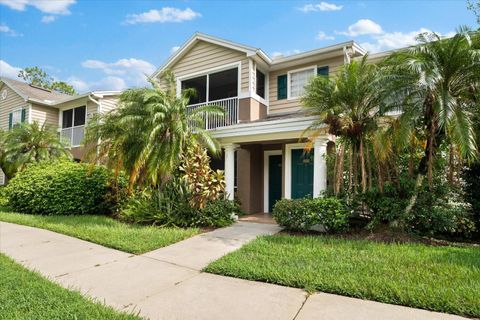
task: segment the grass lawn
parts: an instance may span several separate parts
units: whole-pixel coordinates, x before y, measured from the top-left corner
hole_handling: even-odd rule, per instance
[[[4,255],[0,254],[0,319],[116,319],[140,319],[135,316],[117,312],[111,308],[85,297],[78,292],[65,289],[51,282],[34,272],[27,270]]]
[[[82,239],[112,248],[131,253],[140,254],[178,242],[199,233],[199,229],[193,228],[185,228],[143,226],[126,224],[105,216],[43,216],[23,214],[8,212],[4,209],[0,213],[0,221],[8,222],[45,229]]]
[[[348,240],[323,236],[307,236],[277,235],[260,237],[236,251],[225,256],[209,265],[205,271],[218,274],[306,289],[310,291],[320,291],[443,312],[476,317],[480,317],[480,247],[437,247],[418,244],[388,244],[362,240]]]

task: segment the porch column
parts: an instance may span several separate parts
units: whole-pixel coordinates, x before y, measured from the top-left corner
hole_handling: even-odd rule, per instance
[[[235,160],[235,150],[238,146],[234,144],[226,144],[222,146],[225,152],[225,164],[224,168],[225,174],[225,180],[226,186],[225,190],[226,194],[226,198],[229,200],[234,200],[234,183],[235,171],[234,173],[235,168],[234,164]]]
[[[327,145],[328,139],[323,137],[315,139],[314,144],[314,163],[313,194],[314,197],[319,197],[322,191],[326,190],[327,186],[327,165],[326,161]]]

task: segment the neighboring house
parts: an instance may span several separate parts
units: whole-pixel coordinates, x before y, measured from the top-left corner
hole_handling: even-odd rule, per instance
[[[160,79],[162,87],[166,85],[163,75],[165,71],[170,70],[175,74],[177,94],[186,88],[195,88],[198,96],[191,99],[191,108],[208,104],[222,106],[227,114],[222,118],[212,116],[206,119],[206,127],[211,130],[221,143],[224,151],[221,160],[213,160],[214,165],[225,170],[226,188],[229,198],[238,197],[246,213],[271,212],[273,204],[280,198],[298,198],[308,195],[318,196],[327,186],[327,170],[326,161],[327,145],[334,147],[334,137],[330,137],[326,132],[317,137],[309,154],[303,153],[306,141],[302,134],[314,120],[302,114],[300,98],[309,79],[318,74],[325,75],[334,74],[342,64],[348,63],[351,59],[365,55],[366,51],[352,41],[290,56],[273,59],[259,49],[210,36],[197,33],[169,58],[152,76]]]
[[[81,144],[84,136],[84,130],[86,123],[94,114],[107,112],[115,108],[117,103],[120,92],[116,91],[96,91],[74,96],[63,94],[32,85],[16,80],[0,77],[0,128],[7,131],[17,124],[22,122],[29,123],[37,122],[41,124],[48,124],[57,128],[70,144],[72,156],[79,161],[85,153],[85,151]],[[5,183],[5,175],[0,171],[0,185]]]

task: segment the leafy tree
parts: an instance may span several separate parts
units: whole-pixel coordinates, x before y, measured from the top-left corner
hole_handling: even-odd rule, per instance
[[[118,108],[109,113],[89,122],[86,135],[86,145],[90,147],[86,158],[94,162],[101,161],[118,170],[123,169],[129,173],[130,189],[135,183],[141,185],[158,186],[168,180],[180,163],[181,157],[188,145],[197,143],[215,153],[219,151],[219,144],[205,128],[204,123],[204,116],[206,112],[213,114],[223,114],[223,110],[213,106],[206,106],[192,110],[188,108],[189,98],[193,92],[189,90],[184,91],[181,96],[177,98],[173,84],[173,75],[169,74],[167,78],[168,85],[166,89],[162,88],[156,80],[150,78],[151,88],[140,88],[127,90],[121,94]]]
[[[50,76],[42,69],[37,66],[32,67],[28,67],[24,69],[19,72],[18,77],[23,79],[28,83],[33,85],[63,93],[71,95],[75,95],[76,93],[75,89],[67,83],[62,81],[56,81]]]
[[[0,131],[0,167],[5,174],[7,179],[11,179],[18,171],[25,169],[28,165],[45,161],[50,161],[63,158],[71,159],[71,153],[66,149],[67,145],[59,138],[58,134],[54,128],[48,125],[39,125],[37,121],[32,124],[23,124],[16,126],[9,131]]]
[[[340,145],[335,166],[336,170],[334,188],[335,193],[338,193],[343,182],[343,166],[346,147],[348,148],[349,162],[349,186],[356,194],[358,187],[358,167],[360,167],[361,177],[361,188],[364,193],[367,188],[367,170],[370,166],[367,149],[367,140],[377,127],[377,119],[379,115],[379,105],[382,97],[379,90],[378,69],[376,65],[367,63],[368,56],[364,56],[361,60],[342,66],[337,76],[330,78],[322,76],[315,77],[306,87],[306,92],[302,99],[303,106],[308,114],[317,118],[307,130],[313,130],[313,138],[323,130],[325,123],[328,127],[328,132],[340,138],[338,141]]]
[[[467,0],[467,8],[472,11],[475,15],[477,19],[477,22],[480,26],[480,0]]]
[[[402,124],[405,131],[413,132],[418,127],[426,142],[424,149],[424,154],[417,168],[419,183],[426,174],[431,185],[433,176],[433,164],[439,148],[442,143],[449,143],[460,159],[473,160],[477,155],[477,149],[472,122],[472,115],[470,111],[476,103],[480,85],[480,51],[474,48],[471,35],[468,29],[463,28],[454,37],[447,39],[442,39],[435,33],[421,34],[418,38],[420,45],[395,53],[387,59],[387,75],[385,82],[391,95],[387,105],[388,110],[402,110]],[[408,138],[409,134],[403,137]]]

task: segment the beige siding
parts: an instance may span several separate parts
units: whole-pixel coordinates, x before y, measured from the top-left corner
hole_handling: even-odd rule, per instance
[[[248,58],[241,61],[241,92],[244,93],[248,93],[249,91],[249,74],[251,78],[251,74],[249,68],[249,61],[252,60]],[[253,60],[252,63],[253,65]]]
[[[277,76],[287,74],[288,71],[293,70],[309,67],[315,65],[319,67],[325,66],[329,65],[329,74],[335,74],[338,70],[338,69],[343,63],[343,57],[339,57],[332,59],[325,60],[321,60],[311,63],[303,64],[285,69],[280,70],[276,71],[271,71],[269,75],[269,114],[287,113],[299,111],[301,107],[300,104],[300,100],[298,99],[286,100],[288,99],[277,100]]]
[[[195,45],[177,62],[172,66],[170,68],[177,78],[189,75],[190,74],[200,73],[207,70],[238,62],[241,62],[241,92],[248,92],[248,72],[248,60],[245,53],[213,44],[201,41]],[[163,87],[166,84],[162,83]]]
[[[101,105],[101,109],[102,113],[106,113],[116,108],[118,104],[119,97],[117,96],[110,96],[108,97],[102,98],[100,101]]]
[[[8,131],[9,119],[9,115],[12,111],[17,110],[22,108],[26,109],[26,116],[25,118],[28,122],[29,112],[29,104],[19,95],[9,87],[4,84],[0,88],[0,92],[7,89],[7,98],[5,99],[0,98],[0,128]]]
[[[58,127],[59,119],[58,121],[59,113],[59,112],[57,108],[32,104],[31,113],[31,119],[32,123],[36,121],[37,122],[42,125],[45,123],[46,124]]]

